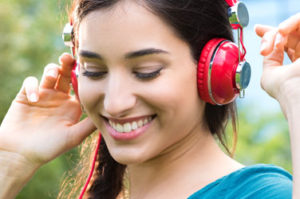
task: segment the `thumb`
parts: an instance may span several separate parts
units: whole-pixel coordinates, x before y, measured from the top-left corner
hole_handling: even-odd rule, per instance
[[[94,124],[91,120],[90,118],[85,118],[85,119],[81,121],[73,126],[72,126],[68,136],[69,137],[68,144],[70,148],[72,148],[78,145],[87,137],[91,134],[97,129]]]

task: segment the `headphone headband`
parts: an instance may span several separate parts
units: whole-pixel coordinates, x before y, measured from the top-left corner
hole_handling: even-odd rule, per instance
[[[225,0],[227,4],[231,7],[235,5],[237,2],[237,0]]]
[[[240,2],[237,0],[225,0],[225,1],[230,7],[228,11],[228,15],[230,23],[233,29],[237,29],[246,27],[248,25],[249,21],[249,14],[246,6],[244,3]],[[71,18],[70,21],[70,22],[65,25],[62,36],[64,42],[66,46],[73,48],[74,46],[72,37],[73,33],[73,22]]]

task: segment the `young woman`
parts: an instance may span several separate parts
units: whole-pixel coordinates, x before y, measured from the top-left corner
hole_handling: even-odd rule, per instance
[[[228,5],[222,0],[192,0],[188,1],[152,0],[79,0],[74,2],[74,10],[71,14],[74,27],[74,43],[79,66],[78,87],[78,95],[80,102],[70,94],[71,70],[75,61],[71,55],[63,54],[60,58],[61,66],[49,63],[39,84],[35,77],[30,77],[25,80],[22,88],[13,102],[0,128],[0,198],[14,198],[39,167],[79,144],[88,136],[97,129],[101,131],[102,139],[94,175],[85,198],[103,198],[107,199],[124,198],[138,199],[183,198],[281,198],[300,198],[300,147],[297,143],[300,130],[296,123],[300,116],[300,90],[296,87],[300,82],[300,44],[300,15],[293,16],[276,28],[261,26],[256,27],[257,34],[263,38],[261,54],[265,56],[262,86],[271,96],[278,100],[286,117],[289,121],[293,160],[293,181],[290,174],[278,167],[260,164],[246,167],[231,158],[221,150],[216,141],[223,143],[224,127],[231,116],[235,122],[234,102],[220,106],[207,103],[199,97],[197,81],[197,68],[200,56],[204,46],[211,38],[224,38],[232,41],[232,33],[227,14]],[[287,66],[282,66],[284,50],[288,54],[293,63]],[[124,179],[126,175],[129,185],[129,194],[124,194]],[[89,117],[79,122],[81,114],[81,105]]]

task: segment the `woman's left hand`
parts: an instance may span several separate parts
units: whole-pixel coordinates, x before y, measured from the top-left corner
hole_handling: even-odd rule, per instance
[[[255,29],[258,36],[262,37],[261,48],[261,53],[264,57],[263,70],[261,81],[262,88],[271,96],[278,100],[285,115],[288,108],[300,104],[300,41],[300,13],[291,17],[280,24],[277,28],[261,25],[257,25]],[[286,52],[292,62],[291,64],[283,66],[284,52]]]

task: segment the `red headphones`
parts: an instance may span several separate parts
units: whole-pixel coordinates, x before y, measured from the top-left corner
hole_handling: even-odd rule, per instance
[[[236,0],[225,0],[230,7],[228,11],[229,18],[232,28],[238,30],[238,45],[224,38],[214,38],[207,42],[203,49],[202,49],[198,64],[197,79],[199,95],[201,99],[208,103],[215,105],[224,105],[230,103],[239,95],[244,97],[244,92],[250,82],[251,72],[250,64],[245,59],[246,50],[243,43],[243,28],[247,26],[249,22],[249,18],[248,11],[245,4]],[[73,54],[75,57],[75,48],[73,42],[73,30],[72,21],[66,25],[63,32],[63,39],[66,45],[70,47]],[[77,72],[78,68],[75,61],[72,72],[72,83],[74,91],[78,99],[78,91]],[[93,173],[95,163],[101,138],[101,134],[99,134],[99,138],[94,158],[93,165],[91,172],[79,198],[82,198]],[[240,49],[240,44],[242,47],[242,52]]]
[[[205,101],[214,105],[223,105],[232,102],[238,95],[243,96],[244,94],[244,90],[250,82],[251,72],[250,64],[244,60],[246,52],[243,42],[243,27],[247,26],[249,21],[249,17],[247,9],[244,3],[231,0],[226,0],[229,6],[229,20],[233,29],[238,29],[239,44],[241,43],[244,52],[241,52],[239,46],[228,40],[221,38],[214,38],[207,42],[202,51],[199,60],[197,77],[199,96]]]

